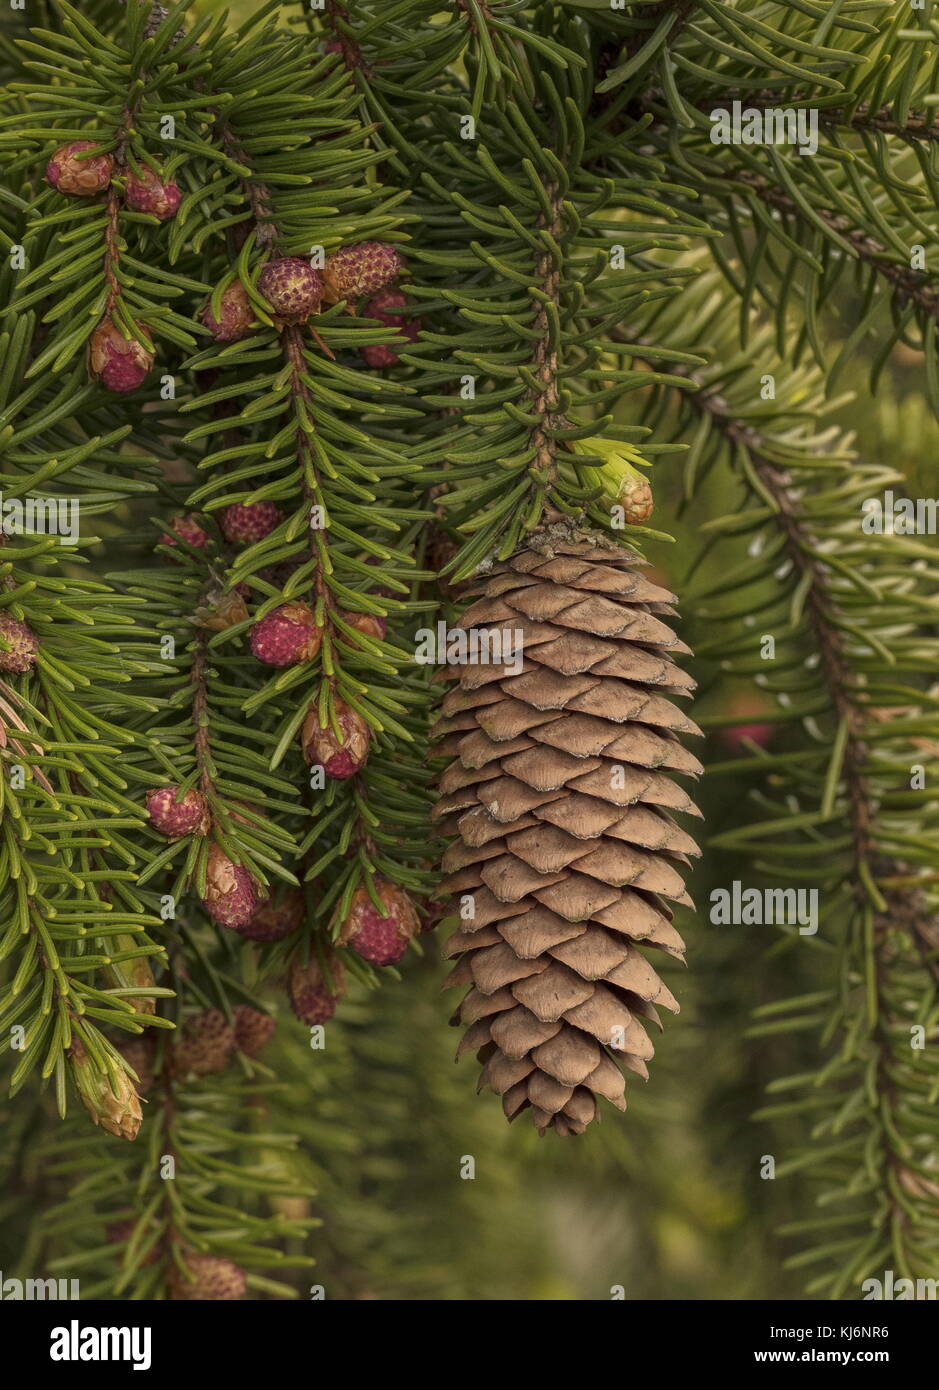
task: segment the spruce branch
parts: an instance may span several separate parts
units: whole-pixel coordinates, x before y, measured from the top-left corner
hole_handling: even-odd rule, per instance
[[[818,93],[807,91],[788,92],[777,90],[753,91],[745,89],[721,88],[709,93],[683,97],[685,105],[707,114],[729,102],[740,101],[743,106],[760,110],[786,108],[809,108],[815,111],[820,125],[827,128],[845,128],[860,133],[867,131],[898,137],[911,143],[939,141],[939,124],[928,109],[908,111],[904,121],[897,120],[889,106],[874,109],[868,102],[832,104],[830,96],[820,103]],[[663,116],[663,107],[668,107],[668,96],[663,90],[653,88],[637,97],[628,109],[632,116],[648,111],[660,121]]]
[[[892,286],[900,305],[911,304],[930,318],[939,323],[939,290],[934,288],[929,273],[900,265],[890,258],[890,251],[867,231],[852,224],[851,220],[821,206],[812,210],[831,233],[847,243],[856,257],[869,266]],[[735,176],[737,181],[753,191],[759,199],[790,217],[805,220],[805,210],[785,191],[771,184],[767,179],[748,170],[739,170]]]

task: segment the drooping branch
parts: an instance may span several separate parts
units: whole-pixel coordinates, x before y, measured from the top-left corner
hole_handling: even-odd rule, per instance
[[[911,303],[939,324],[939,290],[933,288],[925,274],[909,267],[901,266],[890,260],[888,250],[867,232],[854,226],[849,219],[830,210],[814,209],[815,213],[831,231],[847,241],[859,259],[869,265],[884,279],[892,285],[901,303]],[[735,175],[735,181],[753,189],[762,201],[787,215],[805,220],[805,212],[790,195],[762,176],[747,170],[738,170]]]

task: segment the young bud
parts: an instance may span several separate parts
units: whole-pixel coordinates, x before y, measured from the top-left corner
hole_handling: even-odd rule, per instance
[[[219,523],[222,534],[229,543],[247,545],[262,539],[272,532],[282,519],[282,511],[275,503],[268,501],[260,501],[252,504],[229,504],[220,514]]]
[[[178,546],[180,539],[192,547],[201,549],[207,547],[209,539],[207,533],[192,516],[178,515],[170,521],[170,531],[161,536],[160,543],[167,546]]]
[[[81,1040],[76,1037],[68,1053],[73,1065],[73,1073],[82,1101],[95,1124],[116,1137],[133,1140],[137,1137],[142,1120],[142,1111],[136,1087],[126,1072],[116,1068],[113,1079],[96,1071]]]
[[[377,878],[374,885],[378,896],[384,906],[384,914],[378,911],[364,887],[358,888],[353,895],[346,918],[342,924],[339,937],[340,944],[348,946],[364,959],[375,966],[387,966],[397,963],[405,953],[409,942],[420,930],[417,914],[407,894],[399,887],[382,878]]]
[[[379,293],[366,304],[362,317],[378,320],[388,328],[397,328],[408,342],[415,342],[418,336],[417,323],[394,311],[407,307],[408,301],[403,293],[387,290]],[[369,368],[380,369],[393,366],[401,359],[398,347],[383,344],[364,347],[359,351]]]
[[[300,927],[306,915],[305,899],[301,890],[288,886],[281,893],[279,897],[271,897],[263,900],[247,924],[239,930],[239,934],[248,939],[260,941],[274,941],[282,939]]]
[[[387,632],[387,620],[383,617],[363,612],[342,611],[342,617],[346,624],[369,637],[378,640],[383,640]]]
[[[88,363],[90,372],[107,389],[117,393],[128,393],[140,386],[153,364],[155,355],[134,338],[125,337],[109,316],[104,316],[90,336],[88,351]]]
[[[363,242],[342,248],[326,259],[323,274],[324,288],[323,297],[326,302],[333,303],[341,300],[354,301],[367,294],[372,295],[388,286],[399,274],[402,266],[400,253],[394,245],[376,242]]]
[[[253,655],[262,663],[276,667],[286,667],[314,659],[319,651],[322,640],[322,630],[316,623],[313,611],[308,605],[298,602],[290,602],[273,610],[255,624],[251,632],[250,647]]]
[[[250,1057],[257,1057],[270,1039],[276,1028],[275,1020],[268,1015],[245,1005],[238,1005],[234,1011],[235,1046]]]
[[[258,900],[256,886],[248,870],[243,866],[234,864],[225,854],[218,845],[213,843],[209,847],[207,866],[206,890],[203,905],[209,916],[220,925],[237,931],[248,924],[256,909]]]
[[[620,485],[615,503],[623,508],[624,520],[627,524],[636,525],[643,524],[650,519],[654,508],[653,492],[649,481],[638,474],[635,478],[624,478]]]
[[[179,788],[175,785],[151,790],[147,794],[147,808],[150,825],[171,840],[190,834],[206,835],[210,825],[208,805],[203,794],[195,788],[190,789],[178,799]]]
[[[171,1301],[236,1301],[243,1298],[247,1287],[245,1272],[231,1261],[218,1256],[192,1253],[184,1257],[185,1273],[174,1268],[169,1279]]]
[[[581,465],[592,482],[602,488],[602,499],[608,505],[622,508],[624,521],[631,525],[641,525],[649,519],[653,510],[653,495],[649,480],[633,465],[646,463],[639,450],[624,441],[608,440],[601,437],[594,437],[573,443],[574,454],[601,456],[604,460],[603,466]]]
[[[173,1048],[172,1057],[172,1070],[175,1076],[182,1078],[191,1075],[201,1076],[222,1071],[226,1066],[235,1044],[235,1031],[220,1010],[212,1009],[198,1014],[185,1025],[180,1038]]]
[[[296,324],[304,322],[319,308],[323,285],[320,275],[308,262],[298,257],[285,257],[267,263],[261,271],[258,280],[258,291],[269,304],[272,314],[286,324]]]
[[[181,198],[180,189],[174,181],[163,182],[159,174],[147,166],[140,166],[140,174],[128,174],[125,187],[125,202],[132,211],[152,214],[162,222],[174,217],[178,209]]]
[[[34,666],[39,647],[36,636],[27,624],[14,618],[5,610],[0,610],[0,672],[9,673],[24,673]]]
[[[331,722],[326,727],[320,726],[317,708],[311,707],[303,724],[301,739],[304,758],[309,764],[322,766],[327,777],[337,780],[345,780],[355,775],[367,762],[370,737],[369,727],[364,718],[339,698],[335,700],[335,713],[341,736],[337,737]]]
[[[194,609],[193,618],[197,625],[215,631],[223,631],[248,619],[248,610],[245,600],[246,585],[238,584],[233,590],[225,592],[213,585]]]
[[[201,321],[209,329],[216,341],[224,343],[238,341],[248,336],[257,325],[248,295],[241,281],[236,279],[229,284],[222,293],[220,300],[220,318],[216,320],[211,309],[211,300],[207,303],[201,312]]]
[[[90,197],[106,190],[110,184],[114,169],[113,158],[107,154],[81,157],[84,152],[96,148],[96,141],[72,141],[56,149],[47,165],[45,177],[48,183],[59,192],[73,196]]]
[[[345,971],[340,960],[331,950],[327,950],[325,959],[327,975],[321,967],[316,957],[312,955],[308,963],[304,965],[298,952],[291,964],[288,980],[288,995],[292,1011],[299,1020],[309,1026],[325,1023],[334,1015],[338,1003],[345,994]]]

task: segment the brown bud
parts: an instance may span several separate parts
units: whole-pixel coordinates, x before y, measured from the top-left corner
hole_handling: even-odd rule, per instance
[[[107,189],[111,180],[114,166],[112,157],[107,154],[89,156],[83,153],[95,148],[95,141],[72,141],[56,149],[47,165],[45,176],[50,185],[63,194],[84,197],[93,196]]]
[[[206,890],[203,904],[210,917],[221,925],[236,930],[248,924],[256,909],[258,900],[256,885],[248,870],[243,866],[234,864],[216,843],[209,845],[207,865]]]
[[[374,886],[378,897],[384,906],[384,912],[379,912],[365,888],[356,889],[340,930],[339,943],[348,946],[364,959],[377,966],[394,965],[404,954],[411,939],[420,932],[420,926],[416,911],[409,897],[401,888],[382,878],[376,878]]]
[[[319,307],[322,291],[322,280],[319,274],[307,261],[297,257],[285,257],[268,262],[262,269],[258,279],[258,290],[270,307],[273,315],[286,324],[304,323]]]
[[[378,640],[384,639],[387,631],[387,620],[383,617],[364,612],[343,611],[342,618],[347,624],[368,637]]]
[[[107,389],[117,393],[128,393],[140,386],[153,364],[154,354],[135,338],[125,336],[109,316],[104,316],[90,336],[88,350],[88,363],[90,372]]]
[[[325,969],[313,955],[307,964],[303,964],[300,953],[294,956],[288,978],[288,994],[292,1011],[299,1020],[311,1026],[324,1023],[332,1017],[339,1001],[345,994],[345,969],[333,951],[326,947],[324,957]]]
[[[327,777],[336,780],[345,780],[355,775],[367,762],[370,738],[369,726],[364,718],[338,697],[334,703],[336,720],[341,734],[339,739],[331,723],[324,727],[320,725],[316,706],[310,708],[303,725],[301,739],[304,759],[312,766],[322,766]]]
[[[236,1301],[243,1298],[247,1288],[245,1272],[231,1261],[218,1256],[192,1253],[184,1257],[185,1273],[174,1268],[169,1279],[170,1298],[174,1301]]]
[[[206,835],[210,825],[208,804],[203,793],[192,787],[180,798],[178,786],[171,786],[150,790],[147,794],[147,811],[151,826],[169,839],[177,839],[190,834]]]
[[[212,312],[211,301],[205,305],[200,316],[203,323],[212,334],[216,341],[224,343],[238,341],[248,336],[257,325],[248,295],[242,282],[236,279],[227,286],[220,296],[220,316],[217,320]]]
[[[104,972],[110,986],[117,988],[135,987],[145,991],[155,985],[155,979],[148,959],[142,955],[108,966]],[[156,1013],[156,1002],[152,995],[145,993],[138,997],[121,996],[127,1003],[131,1004],[137,1013],[150,1016]],[[116,953],[134,949],[140,943],[130,935],[119,934],[113,938],[113,948]]]
[[[220,586],[212,588],[197,606],[193,615],[196,624],[213,631],[223,631],[248,619],[248,610],[242,590],[244,586],[239,585],[227,592],[222,591]]]
[[[147,166],[141,166],[139,174],[129,173],[125,185],[125,202],[130,210],[151,214],[163,222],[175,216],[181,200],[181,194],[178,185],[172,181],[164,182],[160,175]]]
[[[318,654],[322,640],[322,628],[317,625],[313,611],[307,604],[291,601],[269,612],[255,624],[251,631],[250,646],[253,656],[265,664],[277,667],[285,667],[312,660]]]
[[[39,647],[37,639],[31,628],[25,623],[16,619],[5,610],[0,610],[0,672],[9,673],[23,673],[31,669],[35,663]]]
[[[188,1021],[173,1049],[172,1056],[172,1072],[179,1077],[194,1075],[200,1076],[224,1070],[235,1044],[235,1031],[220,1010],[214,1009],[202,1012]]]
[[[249,1057],[257,1057],[273,1034],[276,1027],[275,1021],[271,1016],[245,1005],[238,1005],[234,1011],[235,1045]]]
[[[325,301],[332,303],[341,300],[354,301],[367,294],[372,295],[388,286],[400,272],[402,264],[399,251],[391,244],[375,242],[362,242],[340,249],[326,259],[323,273]]]

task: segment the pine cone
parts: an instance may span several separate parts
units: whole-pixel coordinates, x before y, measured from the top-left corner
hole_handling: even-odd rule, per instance
[[[182,514],[174,516],[169,524],[170,529],[161,535],[159,544],[176,548],[181,540],[188,545],[198,549],[207,548],[209,541],[208,535],[194,517]]]
[[[597,1095],[625,1109],[625,1082],[613,1058],[644,1077],[653,1049],[639,1018],[657,1021],[656,1004],[677,1012],[676,1001],[634,943],[646,943],[681,959],[684,948],[663,898],[691,905],[676,867],[698,848],[670,817],[673,809],[699,814],[669,773],[699,774],[701,764],[680,745],[676,733],[700,732],[666,696],[689,694],[694,684],[672,660],[688,650],[662,620],[673,597],[637,572],[636,558],[613,546],[579,537],[563,525],[550,528],[509,561],[494,565],[461,626],[512,632],[523,645],[522,667],[466,663],[443,703],[442,752],[455,758],[442,777],[435,815],[445,833],[459,836],[444,857],[444,892],[472,897],[475,914],[450,938],[447,955],[460,957],[448,984],[470,986],[457,1017],[468,1029],[459,1050],[479,1049],[483,1084],[499,1092],[510,1120],[530,1106],[538,1132],[580,1133],[595,1116]]]
[[[109,1244],[124,1247],[128,1245],[137,1230],[138,1223],[134,1218],[110,1223],[106,1225],[106,1237]],[[156,1244],[140,1262],[142,1267],[151,1267],[156,1264],[159,1258],[159,1249]]]

